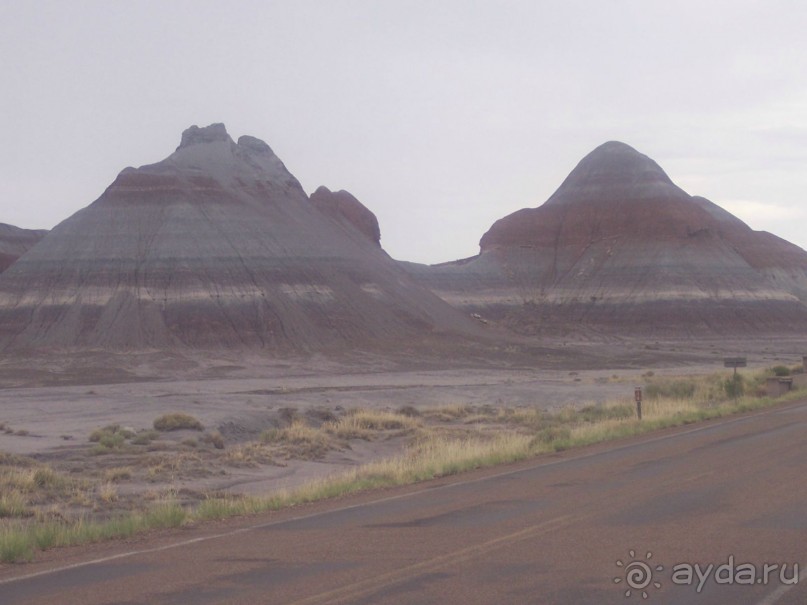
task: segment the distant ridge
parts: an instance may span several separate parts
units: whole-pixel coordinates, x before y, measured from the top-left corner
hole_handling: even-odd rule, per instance
[[[0,223],[0,274],[10,266],[23,254],[42,239],[46,234],[47,230],[33,230],[25,229],[2,223]]]

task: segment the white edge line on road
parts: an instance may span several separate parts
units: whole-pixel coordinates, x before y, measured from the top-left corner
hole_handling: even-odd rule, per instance
[[[295,517],[258,524],[212,535],[202,536],[148,549],[135,550],[9,578],[0,579],[0,586],[47,575],[51,575],[86,566],[90,566],[139,555],[164,551],[197,543],[235,535],[246,532],[341,512],[366,506],[370,506],[427,493],[485,481],[516,474],[528,472],[539,468],[574,462],[604,454],[633,448],[656,442],[675,438],[739,422],[770,413],[777,413],[781,408],[763,410],[753,414],[732,418],[705,426],[697,426],[684,431],[649,438],[641,441],[623,445],[598,452],[593,452],[559,460],[544,461],[528,467],[510,470],[484,477],[455,482],[361,503]],[[770,600],[778,592],[774,592],[765,600],[757,605],[773,605],[781,594]],[[807,406],[806,402],[799,402],[786,408],[789,409]],[[782,586],[785,590],[782,594],[793,586]]]

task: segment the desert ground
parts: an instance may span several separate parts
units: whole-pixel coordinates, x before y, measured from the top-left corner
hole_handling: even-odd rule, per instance
[[[349,468],[403,452],[412,434],[405,426],[359,436],[345,435],[303,446],[269,440],[265,436],[293,425],[319,428],[359,409],[410,413],[429,426],[476,432],[497,430],[496,414],[537,407],[547,411],[619,401],[631,404],[634,386],[643,384],[649,376],[686,376],[725,372],[723,357],[747,355],[750,370],[780,364],[800,364],[807,344],[797,339],[663,342],[553,343],[539,353],[456,359],[440,356],[381,356],[357,353],[353,359],[335,361],[323,356],[278,360],[249,353],[211,356],[150,353],[93,354],[3,360],[0,366],[0,446],[6,462],[24,466],[45,465],[77,482],[66,511],[63,503],[41,501],[40,508],[60,515],[86,509],[102,516],[169,495],[189,504],[223,493],[265,495]],[[173,413],[187,414],[201,423],[195,429],[154,431],[156,418]],[[103,441],[103,431],[126,434],[126,441]]]

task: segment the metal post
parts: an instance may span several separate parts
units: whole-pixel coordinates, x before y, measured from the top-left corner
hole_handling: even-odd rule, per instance
[[[642,421],[642,389],[640,385],[635,388],[635,397],[637,413],[638,420]]]

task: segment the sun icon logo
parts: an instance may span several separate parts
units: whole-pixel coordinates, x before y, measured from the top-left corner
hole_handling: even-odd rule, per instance
[[[643,599],[647,599],[649,595],[646,589],[652,586],[657,589],[661,589],[661,583],[653,580],[653,575],[654,571],[660,572],[664,569],[662,565],[652,566],[650,561],[652,557],[652,553],[648,551],[645,556],[644,560],[637,560],[635,550],[630,550],[628,554],[631,560],[626,564],[621,560],[616,560],[616,566],[624,569],[624,576],[620,576],[613,578],[614,584],[619,584],[624,581],[627,588],[624,594],[626,598],[631,597],[634,592],[641,595]]]

